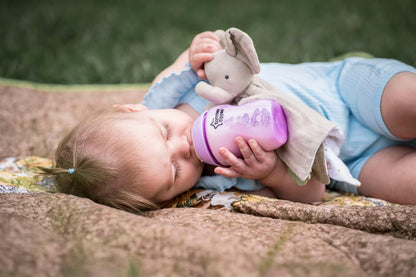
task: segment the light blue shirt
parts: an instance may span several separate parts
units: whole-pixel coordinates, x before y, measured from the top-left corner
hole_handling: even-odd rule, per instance
[[[385,59],[367,59],[356,57],[352,57],[341,61],[331,62],[317,62],[296,64],[268,63],[261,64],[261,70],[258,76],[268,82],[282,92],[304,103],[338,126],[345,138],[338,156],[347,166],[354,178],[358,178],[363,165],[373,154],[382,149],[398,143],[385,125],[380,110],[380,103],[384,86],[393,75],[403,71],[416,72],[416,69],[395,60]],[[200,80],[190,68],[178,74],[173,74],[165,78],[159,83],[152,87],[146,95],[143,103],[150,108],[156,109],[165,108],[173,108],[182,103],[187,103],[201,114],[209,102],[198,96],[195,91],[195,86]],[[219,176],[201,178],[198,186],[221,191],[231,187],[235,187],[245,190],[257,190],[262,186],[259,182],[240,178],[234,179],[226,178]],[[356,187],[351,190],[349,186],[342,190],[356,193]],[[412,140],[411,145],[416,145],[416,140]],[[338,182],[340,186],[346,185]]]

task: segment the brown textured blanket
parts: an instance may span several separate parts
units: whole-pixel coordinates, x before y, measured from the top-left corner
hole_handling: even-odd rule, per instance
[[[265,198],[260,201],[239,201],[230,212],[222,210],[189,208],[168,208],[147,213],[144,217],[96,204],[89,200],[57,193],[32,193],[28,194],[0,194],[0,276],[234,276],[416,276],[416,206],[371,207],[354,205],[310,205]],[[64,92],[44,92],[43,87],[36,91],[32,87],[24,88],[14,85],[0,85],[0,97],[2,105],[0,112],[0,157],[37,155],[52,158],[59,139],[82,117],[99,109],[108,108],[113,104],[140,101],[144,91],[135,89],[123,89],[119,91],[103,92],[75,88]]]

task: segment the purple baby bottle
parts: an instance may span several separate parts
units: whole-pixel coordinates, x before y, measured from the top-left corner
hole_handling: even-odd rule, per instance
[[[192,136],[195,150],[197,155],[203,162],[214,165],[228,165],[219,153],[219,148],[224,147],[238,157],[242,156],[235,142],[235,137],[242,137],[247,141],[250,139],[254,139],[261,145],[264,150],[269,151],[273,150],[284,144],[287,140],[287,128],[286,117],[280,104],[274,100],[268,99],[260,99],[239,106],[229,105],[218,105],[206,111],[197,118],[193,125],[192,132]]]

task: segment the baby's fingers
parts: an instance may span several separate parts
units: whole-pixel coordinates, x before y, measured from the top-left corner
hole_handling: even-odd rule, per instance
[[[233,170],[237,172],[241,175],[247,170],[247,166],[245,162],[241,159],[238,158],[232,153],[225,148],[220,148],[219,151],[220,154],[224,159],[230,166]]]
[[[250,139],[248,143],[257,163],[252,163],[251,167],[256,169],[257,173],[256,177],[259,178],[266,174],[266,175],[270,173],[274,168],[277,162],[277,156],[275,152],[273,151],[265,151],[254,139]],[[247,160],[246,163],[248,163]]]
[[[267,158],[267,153],[254,139],[250,139],[248,143],[253,154],[257,161],[262,162],[266,160]]]
[[[215,56],[211,53],[199,53],[192,56],[192,58],[193,62],[198,63],[200,65],[202,65],[204,62],[212,60],[212,58]]]
[[[241,137],[237,137],[235,141],[244,159],[245,163],[249,165],[249,166],[257,162],[256,156],[255,155],[251,148],[251,145],[249,146],[246,141],[242,138]]]
[[[215,32],[209,31],[205,31],[201,33],[200,33],[195,36],[194,40],[198,40],[206,38],[208,38],[219,41],[218,37],[213,33]]]
[[[231,168],[223,167],[216,167],[214,170],[215,173],[221,175],[225,177],[232,178],[236,178],[241,177],[241,174]]]
[[[212,60],[213,56],[214,58],[213,54],[209,53],[200,53],[194,55],[189,58],[192,69],[197,73],[198,77],[202,79],[206,79],[206,77],[205,72],[203,68],[203,64],[208,61]]]
[[[204,39],[197,41],[198,42],[193,45],[192,44],[193,50],[194,52],[199,53],[203,52],[208,53],[213,53],[217,51],[221,50],[221,45],[218,41],[210,39]]]

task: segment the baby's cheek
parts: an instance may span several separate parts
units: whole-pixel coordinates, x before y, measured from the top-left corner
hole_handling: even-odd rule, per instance
[[[198,180],[201,176],[203,167],[202,164],[197,166],[193,164],[191,164],[190,166],[189,164],[188,177],[190,187],[192,187],[196,184]]]

